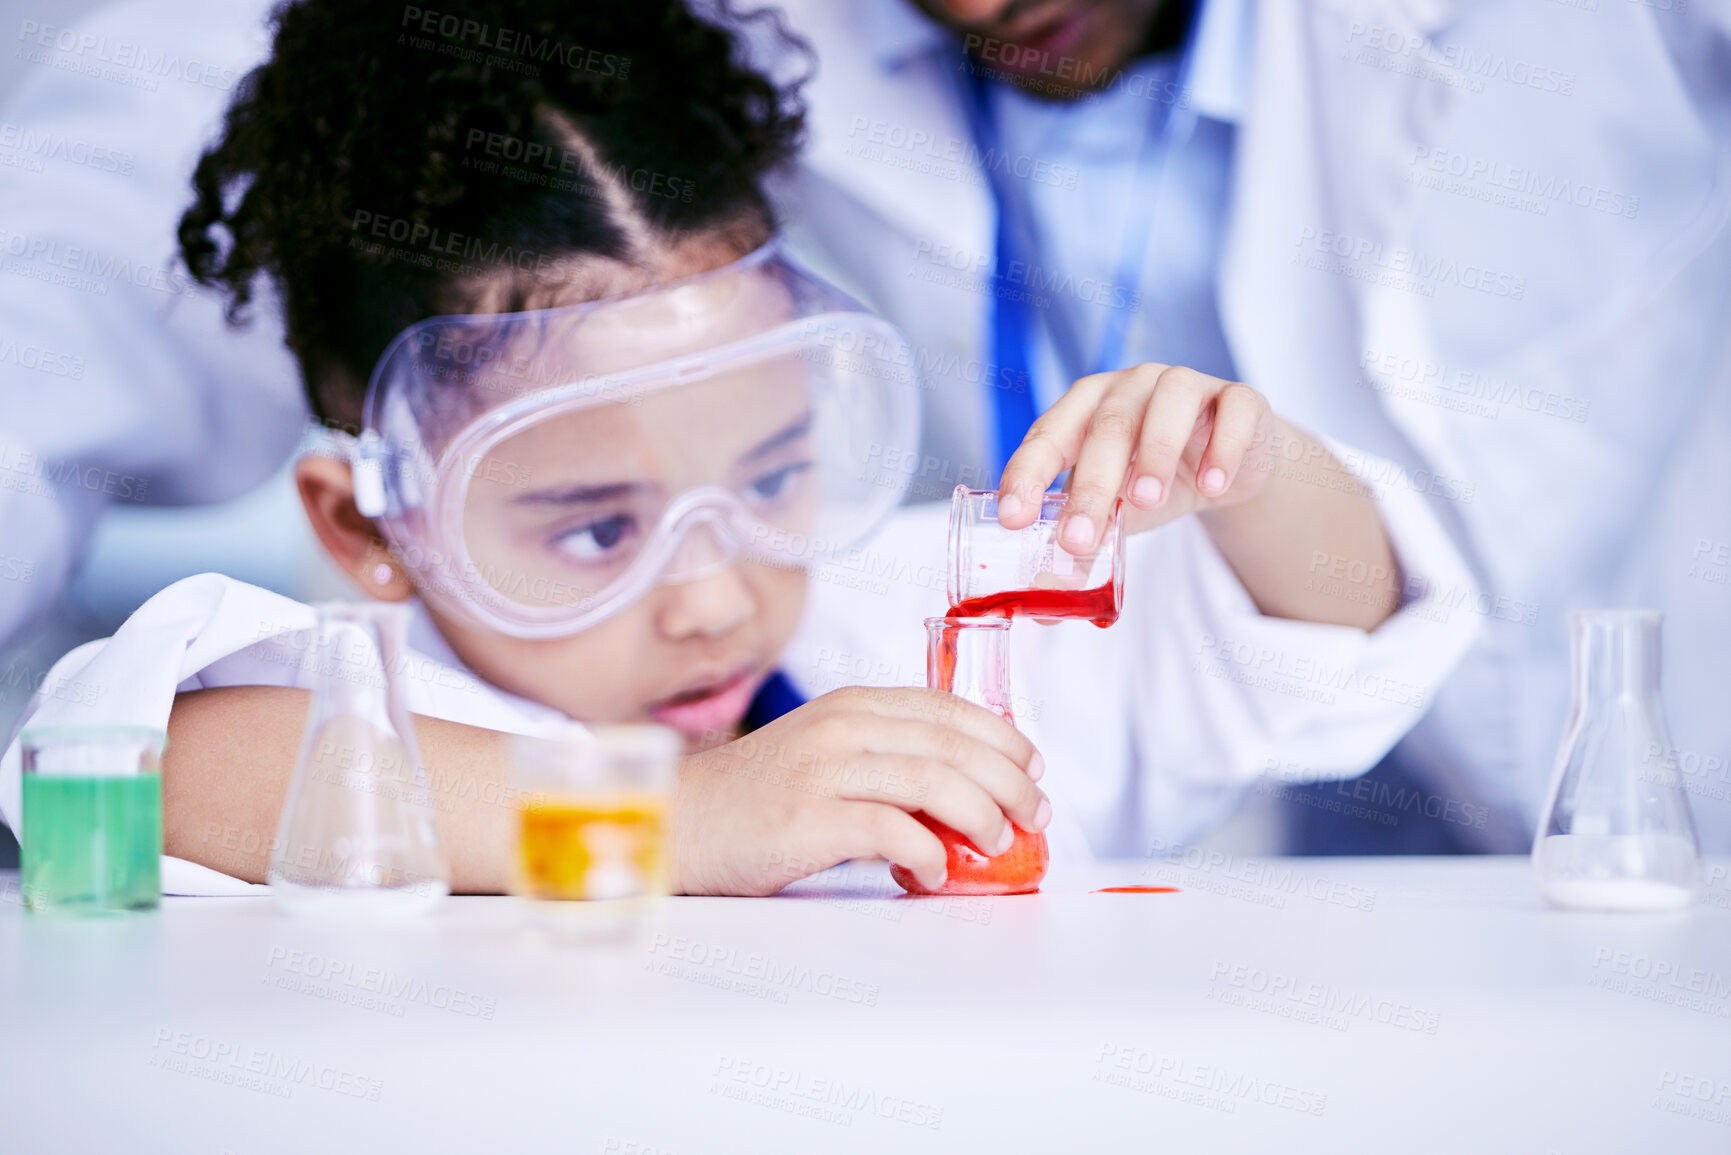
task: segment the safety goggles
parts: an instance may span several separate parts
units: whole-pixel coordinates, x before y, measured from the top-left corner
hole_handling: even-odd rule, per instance
[[[624,609],[658,584],[697,580],[738,562],[805,567],[858,545],[901,502],[918,437],[919,388],[910,348],[900,333],[843,293],[796,266],[772,243],[732,265],[627,296],[534,312],[429,318],[402,332],[382,356],[369,385],[361,434],[348,445],[358,509],[380,525],[397,559],[420,576],[423,594],[488,628],[522,638],[560,637],[588,629]]]

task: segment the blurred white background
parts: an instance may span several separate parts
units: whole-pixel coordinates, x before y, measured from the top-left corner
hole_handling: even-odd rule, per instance
[[[148,597],[179,578],[214,570],[305,600],[347,596],[354,589],[324,558],[308,528],[286,467],[259,489],[238,500],[214,506],[176,508],[111,505],[101,521],[71,589],[51,613],[34,622],[0,652],[0,729],[9,734],[41,674],[76,644],[107,635]],[[24,20],[70,25],[111,0],[0,0],[0,33],[10,48],[0,55],[0,122],[5,122],[13,97],[31,67],[16,48]],[[0,867],[15,863],[15,844],[0,826]],[[0,396],[0,419],[6,400]]]

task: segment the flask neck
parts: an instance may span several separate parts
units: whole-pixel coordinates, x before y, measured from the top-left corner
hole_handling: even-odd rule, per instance
[[[322,719],[340,715],[363,718],[382,728],[392,729],[395,660],[402,651],[407,623],[400,607],[332,604],[318,607],[312,711],[315,718]]]
[[[927,621],[928,643],[928,687],[947,691],[993,711],[1013,724],[1008,668],[1009,620],[1000,618],[934,618]]]
[[[1657,697],[1660,684],[1660,614],[1649,611],[1591,611],[1577,613],[1572,620],[1572,646],[1576,697],[1582,703]]]

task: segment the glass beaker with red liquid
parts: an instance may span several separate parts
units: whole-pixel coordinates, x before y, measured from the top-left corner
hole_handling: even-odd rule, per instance
[[[988,709],[1014,724],[1008,673],[1009,619],[1005,617],[965,618],[952,616],[927,619],[928,649],[928,686],[954,693]],[[913,816],[940,837],[946,849],[947,878],[936,891],[923,887],[911,873],[898,865],[891,868],[892,877],[903,889],[915,894],[962,895],[1002,895],[1035,892],[1047,871],[1048,855],[1045,834],[1014,828],[1014,841],[1004,853],[993,857],[980,852],[959,832],[920,811]]]
[[[998,521],[998,493],[957,487],[952,497],[947,585],[951,617],[1028,617],[1041,621],[1088,620],[1103,628],[1118,620],[1123,600],[1123,533],[1121,513],[1117,505],[1094,553],[1071,555],[1058,541],[1058,524],[1069,497],[1061,493],[1045,493],[1037,520],[1020,530],[1005,530]]]
[[[1123,604],[1124,550],[1121,504],[1116,505],[1101,541],[1091,554],[1073,555],[1059,544],[1058,525],[1069,496],[1047,492],[1036,520],[1020,530],[1006,530],[998,521],[998,493],[957,487],[952,497],[947,584],[951,612],[944,617],[928,619],[928,686],[958,694],[999,714],[1012,724],[1008,671],[1008,641],[1011,618],[1025,616],[1040,621],[1087,620],[1103,628],[1118,620]],[[914,816],[940,836],[946,848],[948,877],[937,891],[926,890],[907,870],[892,866],[892,876],[906,890],[918,894],[1001,895],[1037,891],[1049,860],[1045,835],[1016,828],[1012,844],[1003,855],[986,856],[953,829],[920,812]]]

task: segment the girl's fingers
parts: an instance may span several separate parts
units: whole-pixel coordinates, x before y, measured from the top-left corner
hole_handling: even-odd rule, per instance
[[[895,718],[934,724],[952,729],[999,752],[1032,780],[1037,782],[1044,773],[1044,761],[1031,741],[1011,724],[990,710],[945,691],[913,687],[887,689],[862,689],[835,691],[839,695],[855,695],[867,711],[880,718]]]
[[[882,720],[863,739],[866,758],[842,786],[845,796],[885,801],[909,809],[927,809],[954,799],[958,782],[979,793],[979,807],[971,801],[957,805],[959,813],[973,807],[979,811],[978,822],[1004,814],[1028,830],[1042,829],[1049,814],[1049,803],[1024,769],[998,750],[949,726],[913,720]],[[996,835],[975,825],[968,832],[978,829],[988,839],[981,847],[988,850]],[[873,758],[891,758],[899,761],[874,763]],[[964,821],[949,823],[963,830]]]
[[[1216,400],[1212,433],[1197,469],[1196,488],[1206,500],[1223,496],[1236,478],[1246,456],[1253,446],[1260,427],[1269,410],[1265,399],[1256,391],[1242,384],[1230,383],[1223,388]]]
[[[1136,459],[1127,492],[1132,503],[1141,508],[1153,508],[1164,503],[1169,497],[1186,448],[1210,400],[1224,382],[1184,367],[1171,367],[1162,372],[1146,408],[1136,452]]]
[[[847,801],[840,804],[835,817],[839,827],[833,840],[825,843],[845,858],[881,857],[912,871],[921,884],[932,891],[941,887],[947,876],[947,859],[943,843],[934,833],[900,809],[870,802]]]
[[[960,832],[985,855],[992,856],[1004,852],[1010,846],[1014,833],[999,804],[969,774],[925,756],[909,754],[877,754],[867,756],[860,765],[857,781],[842,789],[843,800],[882,803],[907,812],[922,812]]]
[[[1022,529],[1036,518],[1042,493],[1065,469],[1072,470],[1068,501],[1058,532],[1059,543],[1071,554],[1083,555],[1094,550],[1121,494],[1137,509],[1152,510],[1165,504],[1181,469],[1204,501],[1220,498],[1231,487],[1270,414],[1265,397],[1248,386],[1215,378],[1184,367],[1151,363],[1080,379],[1034,425],[1005,468],[999,492],[999,522],[1007,529]],[[1187,449],[1197,461],[1192,443],[1202,450],[1194,476],[1188,476]]]
[[[1102,373],[1079,379],[1044,413],[1036,419],[1005,466],[999,488],[999,520],[1005,529],[1020,529],[1032,523],[1038,515],[1042,495],[1062,472],[1075,464],[1087,431],[1089,418],[1104,393],[1121,373]]]
[[[1143,422],[1143,414],[1162,374],[1162,366],[1144,365],[1116,375],[1087,419],[1085,432],[1068,487],[1069,497],[1058,532],[1059,543],[1072,554],[1083,555],[1094,551],[1122,491]]]

